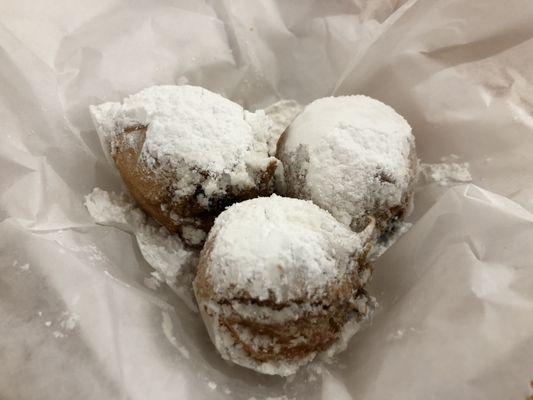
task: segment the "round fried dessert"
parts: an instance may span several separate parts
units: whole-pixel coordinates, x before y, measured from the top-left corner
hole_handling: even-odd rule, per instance
[[[368,243],[373,227],[369,226],[361,233],[354,233],[312,202],[273,195],[235,204],[222,213],[216,220],[202,251],[194,284],[195,293],[202,316],[212,341],[224,359],[266,374],[289,375],[321,353],[332,355],[345,349],[348,339],[358,330],[360,322],[368,317],[372,307],[372,301],[365,291],[365,285],[371,275],[371,267],[365,260],[370,247]]]
[[[253,113],[246,111],[239,105],[221,96],[200,87],[188,86],[154,86],[128,97],[121,103],[107,103],[91,107],[91,114],[104,148],[108,151],[129,190],[142,209],[173,233],[178,232],[186,242],[192,245],[201,245],[217,214],[232,203],[255,197],[268,195],[273,192],[273,176],[279,161],[273,155],[278,137],[271,131],[272,121],[262,110]]]
[[[413,190],[417,174],[417,159],[415,151],[415,141],[408,123],[390,107],[370,97],[358,95],[321,98],[310,103],[285,132],[278,143],[278,156],[284,167],[287,196],[311,200],[328,211],[341,222],[357,231],[365,225],[368,216],[374,217],[380,234],[386,234],[412,210]]]

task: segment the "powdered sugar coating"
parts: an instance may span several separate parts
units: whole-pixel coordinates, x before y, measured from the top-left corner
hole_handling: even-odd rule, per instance
[[[457,163],[453,162],[451,163],[443,163],[429,164],[425,163],[421,164],[421,172],[427,182],[437,182],[439,185],[444,186],[452,182],[469,182],[473,180],[469,170],[469,163]]]
[[[237,364],[254,370],[261,373],[271,375],[289,376],[297,372],[300,367],[310,362],[316,357],[316,353],[312,353],[302,359],[287,361],[283,360],[274,362],[259,362],[251,358],[242,347],[237,345],[228,330],[219,324],[219,317],[220,313],[218,304],[212,301],[199,300],[199,304],[200,313],[204,322],[210,338],[222,357]]]
[[[355,314],[348,320],[342,328],[338,339],[326,350],[321,352],[317,351],[311,352],[303,358],[260,362],[250,357],[240,344],[236,342],[226,327],[220,323],[220,319],[225,317],[229,314],[227,308],[213,301],[198,299],[200,313],[213,343],[223,358],[261,373],[271,375],[277,375],[285,377],[296,373],[300,367],[309,363],[318,356],[323,360],[330,362],[333,356],[345,350],[350,339],[359,330],[360,326],[372,316],[376,305],[375,300],[364,293],[355,299],[361,318],[357,318]],[[295,305],[280,313],[273,310],[252,305],[249,310],[252,318],[259,317],[259,321],[273,319],[272,322],[288,322],[301,317],[314,308],[311,304]],[[238,328],[239,339],[257,351],[261,347],[272,347],[275,353],[277,346],[274,338],[247,331],[245,327]],[[294,339],[292,344],[305,343],[308,339],[303,336],[299,336]],[[254,309],[260,312],[255,314]],[[277,320],[281,317],[281,321]]]
[[[143,212],[135,206],[133,200],[124,194],[118,195],[114,193],[105,191],[99,188],[94,188],[92,192],[85,197],[85,205],[96,223],[108,226],[113,226],[135,235],[140,251],[144,258],[155,270],[151,277],[155,279],[153,283],[156,287],[162,282],[166,282],[169,286],[186,304],[193,311],[197,311],[192,292],[192,285],[193,273],[198,261],[198,251],[186,248],[178,236],[169,234],[163,227],[155,226],[153,222],[149,220]]]
[[[409,124],[390,107],[370,97],[360,95],[322,98],[312,102],[298,115],[282,138],[278,154],[285,167],[288,189],[290,195],[313,200],[318,205],[331,212],[333,216],[346,225],[354,227],[363,216],[379,204],[390,206],[398,205],[409,188],[411,176],[410,153],[414,146],[414,141]]]
[[[200,182],[207,198],[214,194],[224,193],[228,185],[246,188],[255,186],[255,172],[264,168],[270,162],[275,159],[269,155],[268,145],[270,141],[272,121],[261,109],[253,113],[246,111],[239,105],[217,94],[203,88],[185,85],[181,86],[168,86],[150,87],[126,98],[122,103],[105,103],[98,106],[90,106],[91,114],[104,148],[113,156],[116,149],[118,136],[127,128],[146,127],[146,138],[142,147],[140,160],[152,171],[172,172],[176,177],[174,188],[176,198],[194,193]]]
[[[272,296],[276,302],[284,302],[302,298],[306,299],[321,298],[328,285],[343,277],[348,272],[357,267],[354,255],[362,249],[362,243],[360,237],[338,222],[328,213],[309,201],[281,197],[273,195],[268,198],[258,198],[233,205],[218,217],[208,238],[208,242],[212,239],[210,262],[206,275],[210,277],[214,293],[224,298],[237,297],[245,292],[255,299],[266,300]]]
[[[269,143],[269,151],[272,155],[276,153],[277,144],[280,137],[297,115],[301,112],[303,108],[300,104],[293,100],[281,100],[267,107],[264,111],[271,119],[273,123],[272,126],[272,137]]]

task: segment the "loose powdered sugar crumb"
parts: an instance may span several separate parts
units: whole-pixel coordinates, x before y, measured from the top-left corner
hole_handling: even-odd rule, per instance
[[[466,162],[462,163],[457,163],[443,163],[427,164],[425,163],[421,164],[421,171],[426,181],[431,182],[436,182],[440,185],[444,186],[454,182],[469,182],[473,180],[469,170],[469,163]]]
[[[135,233],[140,250],[145,259],[159,274],[155,278],[161,278],[170,284],[176,284],[179,279],[184,275],[190,274],[197,259],[197,252],[186,249],[180,239],[175,235],[170,235],[163,227],[155,227],[148,225],[144,225],[138,229]]]
[[[210,381],[209,383],[208,381],[208,386],[211,390],[215,390],[217,388],[217,384],[214,382]]]
[[[145,222],[145,214],[135,206],[133,200],[124,194],[118,195],[103,190],[99,188],[94,188],[92,192],[85,197],[85,205],[93,219],[99,224],[113,226],[128,232],[133,232],[139,229]]]
[[[154,291],[158,289],[163,281],[162,278],[154,276],[154,271],[149,278],[144,278],[144,282],[145,286]]]
[[[271,138],[268,144],[270,154],[275,154],[278,140],[291,123],[302,110],[303,108],[300,104],[293,100],[281,100],[266,108],[265,112],[273,121]]]
[[[21,264],[19,268],[23,271],[29,271],[30,267],[30,264],[28,263],[26,263],[22,265]]]
[[[95,221],[100,224],[118,227],[128,232],[135,234],[142,255],[155,271],[144,282],[148,287],[157,289],[159,282],[166,282],[191,309],[196,312],[191,290],[187,289],[183,290],[182,286],[189,286],[192,279],[192,272],[198,258],[198,251],[185,248],[178,236],[169,234],[165,228],[158,226],[146,217],[142,211],[136,207],[132,199],[125,195],[119,195],[96,188],[86,197],[85,203],[88,210]]]
[[[389,334],[386,339],[388,341],[394,341],[402,339],[405,333],[405,330],[403,329],[398,329],[398,330],[394,332]]]
[[[72,330],[77,326],[79,319],[78,315],[77,314],[73,312],[66,311],[62,313],[62,314],[59,321],[61,328],[65,330]]]

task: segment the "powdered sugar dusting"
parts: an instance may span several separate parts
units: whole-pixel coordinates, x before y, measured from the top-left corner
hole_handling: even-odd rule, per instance
[[[163,283],[164,281],[160,275],[156,276],[153,275],[153,272],[150,277],[144,278],[144,282],[145,286],[152,290],[156,291],[161,285],[162,281]]]
[[[302,110],[303,108],[300,104],[293,100],[281,100],[266,108],[265,112],[271,119],[273,123],[271,140],[269,142],[269,151],[271,155],[275,155],[278,140],[291,123]]]
[[[132,199],[123,193],[119,195],[105,191],[99,188],[94,188],[92,192],[85,197],[85,205],[91,216],[98,224],[110,226],[114,226],[122,230],[129,232],[134,232],[146,223],[146,217],[144,213],[136,207]]]
[[[60,323],[61,328],[65,330],[70,330],[68,331],[75,329],[79,321],[79,318],[77,314],[73,312],[66,311],[64,312],[63,312],[61,316]]]
[[[473,180],[469,170],[469,162],[459,163],[452,162],[452,163],[421,164],[421,171],[426,181],[431,182],[436,182],[440,185],[444,186],[454,182],[469,182]]]
[[[267,299],[271,293],[280,302],[321,294],[327,284],[342,275],[349,268],[355,268],[353,256],[362,246],[359,236],[340,224],[327,212],[310,202],[273,195],[269,198],[259,198],[233,205],[218,217],[210,234],[214,239],[211,254],[211,269],[207,272],[211,276],[215,292],[227,296],[229,292],[234,293],[245,291],[256,299]]]
[[[326,362],[332,362],[332,357],[337,354],[343,352],[347,348],[349,341],[359,330],[362,322],[368,320],[372,316],[377,305],[376,300],[372,297],[367,297],[365,296],[357,299],[358,305],[365,318],[361,321],[354,319],[349,320],[342,328],[341,334],[337,341],[328,349],[325,352],[321,353],[321,359]]]
[[[299,368],[309,363],[319,355],[321,361],[331,363],[333,356],[345,350],[350,339],[359,329],[361,324],[370,318],[376,305],[375,300],[363,295],[355,299],[364,318],[358,320],[352,317],[343,327],[340,336],[332,346],[323,352],[312,352],[302,358],[289,360],[266,361],[260,362],[252,358],[243,350],[242,345],[236,344],[232,336],[224,325],[218,323],[219,314],[224,312],[216,302],[199,299],[200,311],[211,339],[223,358],[237,364],[257,371],[266,374],[286,377],[295,374]],[[276,347],[271,337],[251,333],[247,334],[246,328],[233,327],[238,331],[241,340],[256,349],[274,344],[274,352]],[[302,336],[293,339],[294,345],[298,342],[305,343],[306,339]]]
[[[29,271],[30,267],[30,264],[28,263],[26,263],[22,265],[21,264],[19,268],[23,271]]]
[[[53,334],[54,338],[59,339],[65,338],[66,336],[65,334],[59,331],[54,331]]]
[[[178,236],[168,234],[165,228],[157,226],[147,219],[142,211],[137,208],[129,197],[107,192],[96,187],[86,198],[85,204],[91,215],[98,224],[116,226],[135,235],[141,252],[146,261],[156,270],[145,283],[152,289],[157,289],[159,281],[166,282],[186,303],[191,309],[195,310],[191,286],[193,270],[198,258],[198,251],[186,249]]]
[[[409,124],[390,107],[374,99],[364,96],[342,96],[318,99],[308,105],[294,121],[282,140],[279,157],[284,162],[290,185],[295,186],[301,197],[312,199],[317,204],[331,212],[338,220],[349,226],[374,207],[377,201],[382,204],[393,205],[400,204],[403,196],[408,189],[411,175],[409,155],[414,145],[414,141]]]
[[[200,87],[184,85],[182,86],[153,86],[126,98],[122,103],[107,103],[97,106],[90,106],[91,114],[104,148],[112,155],[116,150],[118,138],[126,128],[146,127],[146,133],[140,159],[146,166],[156,173],[163,171],[176,177],[174,184],[175,196],[180,197],[193,194],[200,183],[207,197],[219,193],[224,193],[228,184],[243,188],[254,187],[256,171],[275,159],[268,155],[272,121],[262,109],[250,114],[237,104],[217,94]]]
[[[169,235],[165,228],[148,225],[144,225],[135,232],[140,251],[145,259],[159,274],[154,277],[158,278],[162,277],[164,281],[175,283],[180,276],[185,273],[189,273],[193,263],[196,261],[195,252],[184,248],[183,244],[176,235]]]

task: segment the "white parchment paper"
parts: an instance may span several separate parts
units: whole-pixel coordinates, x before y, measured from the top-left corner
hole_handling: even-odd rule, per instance
[[[0,10],[0,399],[8,399],[296,399],[522,399],[528,396],[533,367],[533,5],[529,0],[278,1],[62,0],[2,0]],[[420,183],[411,228],[377,263],[372,288],[381,305],[375,317],[332,365],[313,364],[289,380],[265,376],[224,363],[211,344],[200,320],[166,287],[153,291],[144,284],[151,271],[130,234],[94,223],[83,206],[83,197],[96,186],[121,192],[121,181],[105,159],[88,115],[88,105],[121,98],[151,84],[188,83],[214,89],[251,109],[266,106],[279,99],[292,98],[302,103],[330,94],[363,93],[389,103],[412,124],[421,161],[436,162],[452,153],[470,164],[473,184],[451,187]]]

